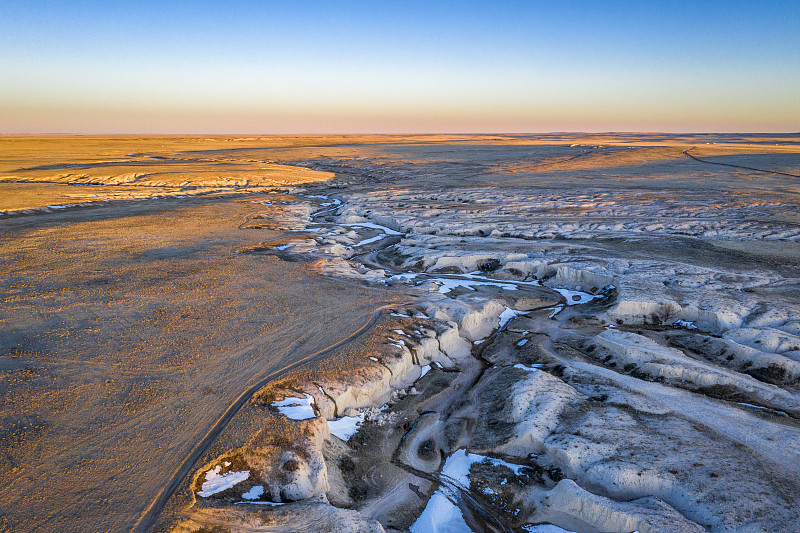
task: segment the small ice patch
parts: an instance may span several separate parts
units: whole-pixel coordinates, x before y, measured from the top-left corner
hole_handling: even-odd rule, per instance
[[[379,361],[378,360],[377,358],[370,356],[369,359],[375,362]]]
[[[513,368],[521,369],[527,371],[531,372],[535,371],[543,365],[539,364],[535,364],[528,366],[521,364],[518,363],[513,366]]]
[[[259,505],[278,506],[283,505],[285,504],[281,502],[259,501],[241,501],[237,502],[233,502],[236,504],[246,504]]]
[[[354,244],[353,246],[357,247],[372,243],[381,240],[386,237],[385,233],[384,235],[380,235],[373,237],[365,239]]]
[[[391,330],[395,333],[402,335],[409,336],[407,333],[402,330],[398,329],[394,329],[396,330]]]
[[[430,280],[439,284],[438,292],[442,294],[446,294],[459,287],[462,287],[474,291],[476,286],[495,286],[505,290],[517,290],[517,286],[513,284],[496,282],[497,281],[486,281],[478,279],[439,278],[430,278]]]
[[[466,452],[463,448],[450,455],[442,468],[441,475],[444,476],[466,488],[470,486],[468,475],[472,464],[481,463],[497,466],[503,466],[511,470],[515,475],[519,475],[526,466],[512,463],[499,459],[478,454]]]
[[[68,207],[65,205],[49,205],[46,207],[53,209],[65,209]]]
[[[282,251],[283,251],[295,245],[291,244],[287,244],[285,245],[277,246],[276,249]]]
[[[548,310],[552,311],[548,318],[554,318],[559,312],[563,310],[564,306],[563,304],[560,304],[556,306],[551,308],[546,308],[543,310]]]
[[[431,366],[429,363],[428,365],[422,366],[421,369],[421,373],[418,379],[422,378],[424,376],[430,371],[431,367]]]
[[[394,275],[388,278],[385,282],[405,282],[405,283],[409,282],[419,276],[418,274],[412,273],[403,273],[401,274]]]
[[[696,325],[694,323],[687,321],[679,319],[674,322],[673,325],[676,325],[690,330],[694,330],[698,329]]]
[[[489,487],[482,487],[484,488],[480,489],[480,492],[486,495],[495,495],[497,494],[494,490]]]
[[[586,303],[600,296],[569,289],[553,288],[553,290],[561,294],[566,300],[566,305],[576,305]]]
[[[460,449],[453,453],[446,461],[440,474],[465,487],[469,487],[469,482],[468,475],[472,464],[480,462],[489,458],[478,454],[470,454],[464,449]]]
[[[261,485],[255,485],[248,491],[242,494],[242,498],[249,500],[255,500],[260,498],[264,493],[264,487]]]
[[[484,339],[481,339],[473,341],[474,346],[475,345],[478,345],[482,343],[486,340],[486,338],[482,338]]]
[[[403,235],[405,234],[384,226],[373,223],[367,222],[362,223],[346,223],[341,225],[351,227],[359,227],[363,228],[374,229],[382,231],[387,235]]]
[[[530,341],[527,339],[521,339],[516,345],[519,347],[521,347],[528,343]]]
[[[498,329],[502,330],[508,323],[512,319],[518,316],[527,314],[527,312],[516,311],[506,306],[504,310],[499,317]]]
[[[396,317],[401,317],[408,318],[411,316],[409,315],[401,313],[393,312],[389,315]]]
[[[337,419],[328,421],[329,432],[344,441],[348,441],[350,437],[358,431],[360,425],[363,423],[365,415],[363,413],[358,416],[349,416],[341,417]]]
[[[303,398],[288,397],[283,400],[271,402],[273,406],[278,408],[281,413],[292,420],[303,420],[317,417],[313,410],[314,401],[314,397],[306,393]]]
[[[202,497],[207,497],[232,487],[237,484],[249,478],[249,470],[229,472],[224,474],[220,474],[221,466],[217,465],[214,469],[210,469],[206,472],[205,479],[200,491],[197,494]]]

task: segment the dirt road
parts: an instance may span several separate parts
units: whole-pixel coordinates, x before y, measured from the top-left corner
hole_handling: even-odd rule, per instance
[[[164,200],[89,210],[73,210],[5,221],[0,240],[1,341],[2,392],[0,443],[0,492],[3,527],[15,531],[128,531],[182,468],[229,412],[273,372],[325,350],[340,339],[363,330],[383,298],[376,291],[318,276],[306,263],[283,262],[272,256],[235,253],[240,248],[281,236],[278,232],[237,228],[255,208],[251,198],[209,200]]]

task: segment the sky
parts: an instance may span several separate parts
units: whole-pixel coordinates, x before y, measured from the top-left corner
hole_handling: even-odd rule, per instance
[[[800,132],[800,0],[767,1],[491,1],[269,1],[191,2],[3,0],[0,4],[0,133],[475,133],[572,131],[749,132]]]

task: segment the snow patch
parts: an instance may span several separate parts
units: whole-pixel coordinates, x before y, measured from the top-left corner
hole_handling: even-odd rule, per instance
[[[359,227],[378,230],[383,231],[387,235],[404,235],[404,233],[399,232],[390,228],[373,223],[364,222],[362,223],[346,223],[341,225],[349,227]]]
[[[314,397],[306,393],[303,398],[286,397],[284,400],[272,402],[272,405],[277,408],[283,415],[293,420],[303,420],[317,417],[313,409],[314,401]]]
[[[429,363],[428,365],[422,366],[421,369],[421,373],[418,379],[423,377],[424,376],[430,371],[431,367],[431,366]]]
[[[261,497],[264,493],[264,487],[261,485],[255,485],[248,491],[242,494],[242,498],[249,500],[255,500]]]
[[[527,315],[527,312],[516,311],[508,307],[505,307],[504,311],[500,314],[499,319],[498,329],[501,330],[508,324],[508,322],[517,316],[523,315]]]
[[[202,497],[207,497],[232,487],[237,484],[249,478],[249,470],[229,472],[224,474],[219,474],[222,466],[218,465],[216,467],[207,471],[205,476],[205,480],[200,490],[197,494]]]
[[[348,441],[352,435],[356,433],[363,422],[365,417],[364,413],[362,413],[357,416],[346,416],[336,419],[328,421],[329,432],[344,441]]]

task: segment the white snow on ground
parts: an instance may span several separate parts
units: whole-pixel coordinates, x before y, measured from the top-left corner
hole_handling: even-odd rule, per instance
[[[699,328],[693,323],[688,321],[682,320],[679,319],[674,322],[674,325],[681,326],[691,330],[695,330]]]
[[[349,223],[341,224],[342,226],[355,227],[359,227],[378,230],[382,231],[387,235],[404,235],[404,233],[394,230],[390,228],[373,223],[365,222],[361,223]]]
[[[411,533],[472,533],[471,529],[467,526],[459,509],[447,497],[443,490],[439,489],[432,496],[423,512],[410,528]],[[524,467],[493,458],[467,452],[462,449],[453,453],[446,461],[440,474],[440,478],[453,482],[465,488],[469,488],[469,481],[468,476],[471,465],[480,462],[489,462],[495,465],[502,465],[508,467],[517,475]]]
[[[402,335],[409,336],[405,331],[398,329],[394,329],[396,330],[391,330],[395,333]]]
[[[431,367],[431,366],[429,363],[428,365],[422,366],[421,369],[421,373],[419,378],[418,379],[423,377],[424,376],[430,371]]]
[[[353,246],[356,247],[372,243],[372,242],[376,242],[386,237],[386,236],[387,235],[384,234],[365,239],[354,244]]]
[[[551,308],[546,308],[543,310],[550,310],[553,312],[547,317],[550,318],[554,318],[559,312],[563,310],[564,306],[563,304],[560,304],[556,306]]]
[[[293,420],[303,420],[313,418],[316,416],[313,409],[314,399],[310,394],[304,394],[304,398],[300,398],[288,397],[283,400],[271,402],[273,406],[277,407],[282,414]]]
[[[65,209],[69,206],[63,205],[49,205],[46,207],[53,209]]]
[[[472,530],[467,526],[459,509],[443,494],[441,490],[437,490],[431,497],[424,511],[410,528],[411,533],[472,533]]]
[[[465,487],[469,487],[468,473],[472,464],[486,459],[486,457],[481,455],[468,453],[463,448],[453,453],[446,461],[443,467],[440,475],[449,479]]]
[[[393,312],[389,315],[396,317],[405,317],[407,318],[411,316],[406,314]]]
[[[502,330],[506,326],[509,321],[517,316],[529,314],[525,312],[516,311],[508,307],[505,307],[504,311],[500,314],[499,319],[498,329]]]
[[[434,277],[430,279],[440,285],[438,291],[440,293],[445,294],[456,288],[461,287],[474,291],[476,286],[495,286],[507,290],[517,290],[517,286],[515,284],[507,283],[503,283],[495,281],[484,281],[479,279],[475,279],[441,278]]]
[[[528,339],[521,339],[516,345],[520,347],[521,347],[528,343]]]
[[[468,452],[464,449],[460,449],[453,453],[446,461],[441,472],[441,476],[453,481],[466,488],[470,487],[468,476],[471,465],[475,463],[488,463],[494,465],[505,466],[518,475],[525,466],[511,463],[495,458]]]
[[[400,348],[402,348],[406,346],[404,340],[400,339],[396,339],[388,338],[389,344],[390,344],[394,345]]]
[[[383,232],[382,234],[362,240],[352,246],[357,247],[375,242],[376,242],[390,235],[403,235],[405,234],[387,227],[372,223],[365,222],[363,223],[350,223],[342,224],[342,226],[372,229],[378,230]]]
[[[362,413],[358,416],[346,416],[328,421],[329,432],[342,440],[347,441],[358,431],[359,427],[364,420],[365,415]]]
[[[264,493],[264,487],[261,485],[255,485],[248,491],[242,494],[242,498],[249,500],[255,500],[261,497]]]
[[[242,501],[238,502],[233,502],[236,504],[246,504],[259,505],[278,506],[283,505],[285,504],[281,502],[259,501]]]
[[[474,271],[462,275],[469,279],[496,282],[497,280],[488,277],[483,275],[478,271]],[[541,283],[538,281],[513,281],[509,280],[503,282],[517,286],[521,285],[532,286],[541,286]]]
[[[520,285],[542,287],[541,281],[512,281],[506,280],[500,281],[482,275],[478,272],[471,272],[455,277],[428,277],[429,280],[439,284],[438,293],[446,294],[459,286],[474,291],[476,286],[495,286],[505,290],[518,290]],[[601,296],[570,289],[548,287],[549,289],[559,293],[566,299],[566,305],[576,305],[586,303]],[[396,281],[408,281],[418,276],[417,274],[407,275],[400,274],[389,278]]]
[[[383,282],[385,283],[390,282],[403,282],[407,283],[416,278],[420,274],[412,273],[403,273],[401,274],[393,275]],[[429,317],[424,317],[427,318]]]
[[[566,298],[566,305],[576,305],[585,303],[590,301],[600,296],[582,292],[568,289],[554,288],[552,290],[556,291]],[[579,299],[573,299],[573,297],[577,297]]]
[[[249,478],[249,470],[229,472],[224,474],[219,473],[222,467],[218,465],[213,469],[209,469],[206,473],[205,480],[200,490],[197,494],[202,497],[207,497],[232,487],[237,484]]]
[[[530,533],[576,533],[570,530],[567,530],[551,524],[542,524],[540,525],[526,525],[522,526],[523,530]]]
[[[516,368],[532,372],[537,370],[542,365],[540,364],[535,364],[528,366],[521,364],[515,364],[513,368]]]
[[[378,362],[378,359],[374,357],[370,356],[369,359],[375,362]]]

